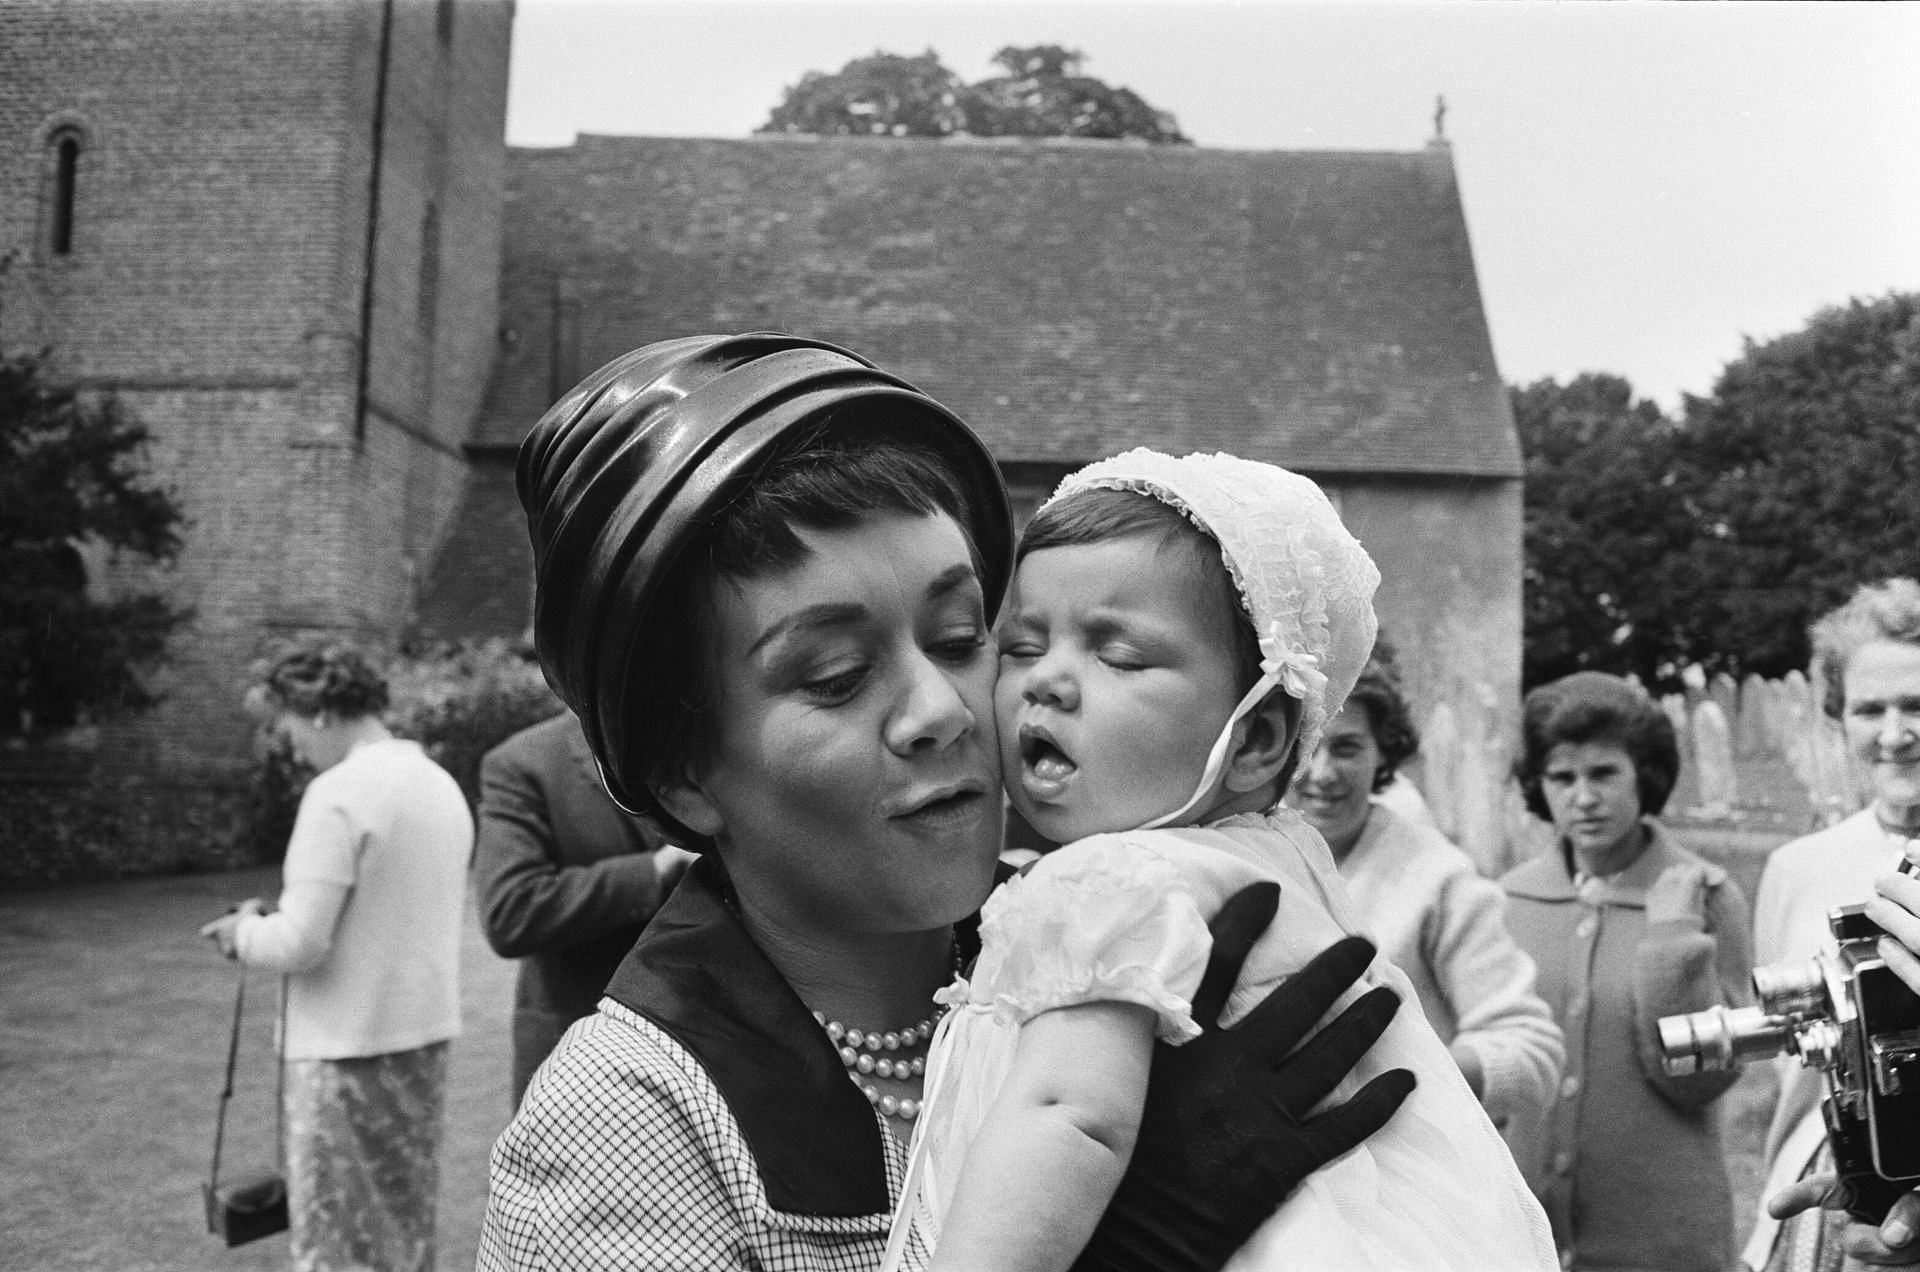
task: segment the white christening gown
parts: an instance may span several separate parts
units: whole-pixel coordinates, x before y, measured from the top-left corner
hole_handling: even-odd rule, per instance
[[[1340,937],[1360,931],[1325,843],[1296,813],[1282,808],[1264,816],[1240,815],[1203,827],[1126,832],[1096,836],[1062,847],[995,891],[982,909],[982,950],[972,972],[939,996],[951,1004],[932,1045],[908,1182],[890,1250],[903,1249],[909,1223],[933,1249],[974,1136],[1008,1076],[1020,1026],[1045,1010],[1090,1001],[1127,1001],[1153,1010],[1159,1039],[1178,1045],[1201,1032],[1189,1010],[1211,947],[1206,924],[1228,897],[1257,880],[1276,880],[1283,888],[1278,913],[1246,962],[1223,1018],[1233,1024],[1280,982]],[[1492,1272],[1559,1268],[1547,1220],[1442,1042],[1420,1014],[1418,996],[1400,970],[1378,959],[1330,1015],[1381,983],[1398,991],[1402,1004],[1382,1037],[1327,1100],[1338,1103],[1390,1068],[1413,1070],[1418,1086],[1386,1126],[1358,1147],[1312,1174],[1233,1258],[1228,1269],[1340,1272],[1344,1269]]]

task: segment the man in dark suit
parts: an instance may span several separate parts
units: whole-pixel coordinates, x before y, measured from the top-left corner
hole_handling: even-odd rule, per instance
[[[607,795],[576,717],[567,712],[513,735],[483,757],[474,871],[482,926],[492,948],[501,956],[520,959],[513,1024],[513,1098],[516,1107],[530,1078],[570,1024],[593,1011],[609,978],[693,857],[671,846],[652,823],[624,814]]]

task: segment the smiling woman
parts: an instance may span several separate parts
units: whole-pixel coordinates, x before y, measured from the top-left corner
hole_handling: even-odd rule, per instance
[[[1868,807],[1831,827],[1779,847],[1769,858],[1759,886],[1755,916],[1759,961],[1765,965],[1836,953],[1826,916],[1835,907],[1870,901],[1877,877],[1895,870],[1920,838],[1920,584],[1901,577],[1862,586],[1847,603],[1821,618],[1810,630],[1814,651],[1813,676],[1826,714],[1840,723],[1850,755],[1870,782],[1873,798]],[[1819,1107],[1824,1085],[1818,1071],[1797,1065],[1786,1067],[1765,1148],[1769,1171],[1764,1195],[1773,1195],[1803,1175],[1829,1170]],[[1790,1221],[1800,1230],[1790,1239],[1777,1239],[1779,1226],[1764,1216],[1757,1221],[1745,1257],[1753,1268],[1796,1267],[1788,1251],[1824,1249],[1837,1259],[1846,1217],[1838,1212],[1814,1213]]]

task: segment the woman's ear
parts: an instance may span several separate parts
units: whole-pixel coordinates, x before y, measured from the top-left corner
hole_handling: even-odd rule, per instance
[[[1224,787],[1237,794],[1246,794],[1275,781],[1285,768],[1299,737],[1301,702],[1275,687],[1245,716],[1236,728],[1236,741],[1229,756],[1224,775]]]
[[[679,783],[668,785],[648,785],[652,795],[669,814],[687,828],[710,839],[717,837],[724,824],[724,818],[697,778],[689,774]]]

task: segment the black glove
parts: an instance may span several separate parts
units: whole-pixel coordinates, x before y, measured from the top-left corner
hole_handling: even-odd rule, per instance
[[[1306,1113],[1341,1081],[1385,1030],[1400,1000],[1385,986],[1365,994],[1303,1047],[1293,1049],[1370,964],[1375,947],[1358,936],[1338,941],[1274,991],[1235,1029],[1221,1029],[1216,1021],[1254,942],[1277,913],[1279,885],[1260,882],[1231,897],[1210,925],[1214,946],[1192,1009],[1204,1032],[1181,1047],[1155,1045],[1142,1123],[1128,1170],[1073,1272],[1214,1272],[1230,1258],[1308,1174],[1352,1149],[1387,1122],[1414,1087],[1414,1075],[1403,1069],[1382,1074],[1344,1103],[1310,1118]]]

